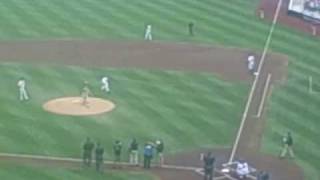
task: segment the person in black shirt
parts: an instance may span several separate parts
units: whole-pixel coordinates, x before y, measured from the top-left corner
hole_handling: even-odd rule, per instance
[[[136,139],[134,137],[129,145],[129,156],[130,156],[129,160],[130,164],[139,165],[138,156],[138,143]]]
[[[212,180],[212,179],[214,175],[214,168],[215,158],[213,157],[211,152],[209,152],[203,157],[204,165],[204,180]]]
[[[193,22],[189,22],[188,24],[188,28],[189,34],[190,36],[194,36],[194,23]]]
[[[101,171],[101,167],[103,164],[103,160],[104,150],[103,146],[102,148],[100,144],[98,141],[97,146],[95,150],[96,167],[96,171],[100,172]]]
[[[88,136],[84,144],[83,145],[82,149],[83,153],[83,162],[85,166],[90,166],[91,164],[92,159],[92,155],[94,147],[94,143],[91,141],[89,137]]]
[[[158,160],[159,166],[161,167],[164,163],[164,157],[163,153],[164,149],[164,144],[162,140],[156,140],[155,145],[157,147],[155,147]]]
[[[113,150],[115,158],[114,156],[114,165],[120,165],[121,156],[122,146],[122,142],[118,140],[116,140],[113,146]]]
[[[288,153],[290,157],[293,158],[294,158],[294,155],[292,147],[293,145],[293,139],[290,132],[287,132],[287,134],[283,136],[282,141],[283,146],[281,151],[280,158],[284,158]]]

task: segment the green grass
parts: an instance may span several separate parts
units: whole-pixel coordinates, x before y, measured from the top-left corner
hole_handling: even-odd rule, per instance
[[[0,4],[0,39],[6,40],[19,39],[68,38],[83,38],[135,40],[142,38],[144,25],[148,23],[152,23],[155,40],[183,41],[220,44],[261,50],[266,39],[270,23],[260,21],[253,15],[259,0],[232,0],[228,1],[214,0],[185,0],[181,1],[177,0],[93,0],[35,0],[31,1],[17,0],[2,0]],[[318,96],[310,96],[305,89],[304,83],[296,83],[310,75],[320,78],[320,62],[319,39],[304,34],[282,26],[277,26],[271,44],[271,50],[283,53],[290,57],[288,84],[275,89],[270,106],[268,126],[264,140],[264,151],[274,154],[278,153],[279,135],[288,129],[292,130],[297,142],[295,146],[297,160],[307,173],[308,180],[316,180],[320,178],[318,167],[320,167],[319,154],[314,149],[320,149],[320,143],[313,138],[320,135],[316,127],[319,127],[319,114],[316,107],[319,107],[320,103]],[[196,36],[192,37],[186,36],[188,21],[194,21]],[[12,141],[9,147],[16,146]],[[10,138],[3,136],[4,140]],[[72,123],[72,120],[64,123]],[[305,143],[311,145],[306,147]],[[5,148],[10,150],[15,148]],[[70,154],[70,149],[66,151]],[[50,142],[54,144],[59,142]],[[203,123],[201,126],[206,127]],[[197,132],[196,128],[193,133]],[[165,132],[165,134],[173,132]]]
[[[44,180],[42,179],[51,180],[93,180],[91,179],[102,180],[108,179],[117,180],[153,180],[156,179],[149,174],[147,173],[130,172],[108,171],[104,173],[97,173],[93,170],[76,169],[70,170],[63,168],[35,167],[25,166],[13,164],[4,164],[3,161],[0,165],[0,175],[2,179],[19,180],[28,180],[26,179],[35,180]]]
[[[87,69],[76,67],[67,67],[51,66],[47,67],[30,65],[8,64],[1,64],[0,69],[0,80],[3,84],[2,89],[0,111],[1,116],[0,123],[1,139],[0,149],[5,152],[26,153],[80,157],[80,146],[85,137],[88,136],[101,141],[107,150],[107,158],[111,158],[112,142],[117,139],[123,140],[126,146],[132,137],[138,138],[141,144],[146,141],[161,138],[165,140],[168,154],[201,147],[215,147],[230,146],[233,139],[232,135],[235,131],[240,118],[248,87],[247,83],[239,83],[227,82],[220,80],[211,74],[201,73],[189,73],[170,71],[99,69]],[[46,112],[41,107],[43,103],[50,99],[65,96],[73,96],[79,94],[83,80],[89,81],[93,92],[96,96],[110,99],[115,102],[117,107],[113,112],[102,115],[87,117],[77,117],[56,115]],[[29,82],[28,86],[30,93],[31,101],[22,103],[17,100],[17,93],[16,80],[20,77],[25,77]],[[100,78],[106,74],[111,77],[112,93],[107,95],[100,92]]]

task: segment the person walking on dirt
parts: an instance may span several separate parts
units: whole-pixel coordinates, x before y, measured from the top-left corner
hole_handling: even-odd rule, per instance
[[[137,166],[138,164],[139,166],[138,155],[138,143],[136,139],[134,138],[133,138],[129,145],[129,163]]]
[[[101,172],[101,168],[103,164],[103,161],[104,149],[98,141],[95,151],[95,155],[96,165],[96,171]]]
[[[153,147],[152,143],[146,143],[144,147],[144,168],[146,169],[150,169],[151,165],[151,161],[153,157],[154,145]]]
[[[115,167],[120,165],[121,158],[122,146],[122,142],[120,140],[116,140],[113,146],[114,158],[114,163]]]
[[[20,78],[17,83],[17,85],[19,89],[19,100],[21,101],[25,101],[29,99],[29,98],[26,88],[26,80],[24,78]]]
[[[163,153],[164,149],[164,144],[162,140],[156,140],[155,145],[156,145],[155,150],[156,148],[156,153],[158,161],[160,168],[164,163],[164,157]]]
[[[212,179],[214,176],[214,168],[215,158],[213,157],[211,152],[209,152],[203,157],[204,167],[204,180],[212,180]]]
[[[83,161],[84,165],[89,167],[90,165],[91,167],[92,155],[94,147],[94,143],[91,141],[89,137],[87,137],[85,143],[84,143],[82,148],[83,150]]]
[[[293,145],[293,139],[290,132],[287,132],[287,134],[283,136],[282,140],[282,144],[283,146],[281,151],[280,158],[284,158],[288,153],[291,158],[294,158],[294,155],[292,147]]]
[[[194,36],[194,23],[193,22],[189,22],[188,25],[188,31],[190,36]]]
[[[253,75],[258,75],[258,71],[257,73],[256,70],[255,64],[256,64],[255,60],[255,56],[253,55],[249,55],[247,59],[247,67],[249,72]]]

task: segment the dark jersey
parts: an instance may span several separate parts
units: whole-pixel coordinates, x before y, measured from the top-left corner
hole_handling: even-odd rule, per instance
[[[86,152],[89,153],[93,151],[94,147],[94,143],[93,143],[89,141],[87,142],[83,145],[83,149],[85,153]]]
[[[103,160],[104,149],[101,147],[97,147],[99,148],[96,148],[95,152],[95,156],[97,160]]]
[[[137,141],[132,141],[130,144],[129,149],[130,151],[134,151],[138,150],[138,145]]]
[[[122,148],[122,144],[120,143],[115,143],[113,147],[114,152],[116,155],[120,155],[121,153]]]
[[[157,153],[163,153],[164,150],[164,146],[163,142],[160,142],[160,143],[156,145],[156,149]]]
[[[211,156],[205,156],[203,162],[204,160],[204,167],[206,170],[213,169],[214,164],[215,162],[215,158]]]

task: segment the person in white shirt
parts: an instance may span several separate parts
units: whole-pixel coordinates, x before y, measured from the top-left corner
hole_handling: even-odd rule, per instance
[[[29,99],[28,92],[27,94],[26,87],[26,82],[24,78],[20,78],[18,81],[17,85],[19,89],[19,97],[20,101],[24,101]]]
[[[101,79],[102,87],[101,85],[101,90],[106,92],[109,93],[110,91],[109,82],[109,78],[108,77],[104,77]]]
[[[152,38],[152,27],[150,24],[146,26],[145,33],[145,40],[150,40],[151,42]]]
[[[255,61],[255,56],[253,55],[249,55],[247,59],[247,67],[250,73],[254,75],[258,75],[258,72],[255,71],[255,67],[256,69],[255,64],[256,64]]]
[[[245,178],[249,175],[250,171],[249,168],[248,163],[243,160],[240,160],[237,164],[236,170],[237,176],[238,174],[239,179],[247,179]]]

